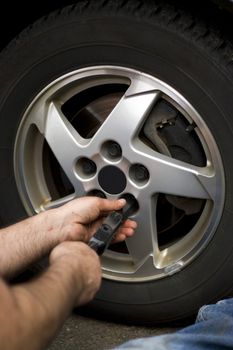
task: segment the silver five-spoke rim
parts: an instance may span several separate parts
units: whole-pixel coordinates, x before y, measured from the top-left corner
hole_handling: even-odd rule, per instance
[[[134,236],[126,240],[125,244],[112,246],[104,255],[102,259],[103,272],[106,278],[122,281],[145,281],[168,276],[180,271],[202,251],[213,236],[222,215],[225,189],[223,167],[217,145],[209,129],[200,115],[180,93],[159,79],[135,70],[112,66],[100,66],[74,71],[50,83],[32,102],[25,113],[20,124],[15,144],[15,157],[14,162],[16,183],[25,207],[29,215],[58,206],[74,198],[89,194],[100,193],[109,198],[116,198],[125,193],[132,193],[138,199],[139,209],[133,218],[138,222],[138,227]],[[115,172],[116,168],[125,180],[125,184],[112,190],[100,181],[100,174],[107,168]],[[59,169],[54,175],[51,156]],[[60,176],[63,190],[57,190],[59,186],[56,177]]]

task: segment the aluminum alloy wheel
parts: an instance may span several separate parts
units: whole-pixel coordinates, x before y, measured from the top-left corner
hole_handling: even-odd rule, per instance
[[[134,218],[139,223],[134,237],[127,239],[125,246],[117,245],[106,252],[102,259],[103,272],[106,278],[130,282],[151,280],[168,276],[178,272],[194,259],[205,247],[214,234],[220,220],[223,208],[225,194],[224,171],[218,148],[210,131],[200,115],[178,91],[156,78],[138,71],[121,67],[109,66],[98,66],[72,72],[52,82],[34,99],[23,116],[16,139],[14,164],[16,182],[24,205],[29,215],[58,206],[74,198],[99,191],[109,198],[116,198],[125,193],[131,193],[138,199],[139,209]],[[204,163],[197,164],[174,157],[166,139],[160,132],[167,131],[171,134],[177,119],[166,116],[169,111],[179,116],[179,120],[186,126],[181,132],[185,139],[188,132],[194,146],[190,152],[204,158]],[[110,167],[117,179],[119,173],[126,180],[124,186],[113,190],[100,181],[100,174]],[[149,119],[153,113],[159,115],[157,106],[162,103],[168,106],[164,117],[156,123],[155,143],[150,141],[145,135],[150,128]],[[51,153],[58,163],[61,170],[54,174],[47,153]],[[62,186],[66,191],[57,190],[56,177],[61,177]],[[185,146],[178,147],[183,155],[187,153]],[[166,231],[168,239],[160,241]],[[165,218],[162,224],[160,217]]]

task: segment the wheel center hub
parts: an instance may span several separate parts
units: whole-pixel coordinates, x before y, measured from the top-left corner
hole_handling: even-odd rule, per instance
[[[98,180],[100,185],[104,191],[110,194],[119,194],[123,192],[126,186],[127,181],[125,175],[120,169],[115,166],[109,165],[101,169],[98,175]]]

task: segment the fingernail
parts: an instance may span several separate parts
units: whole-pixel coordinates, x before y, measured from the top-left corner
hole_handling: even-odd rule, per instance
[[[127,204],[126,203],[126,200],[123,198],[122,198],[118,200],[120,204],[121,203],[123,205]]]

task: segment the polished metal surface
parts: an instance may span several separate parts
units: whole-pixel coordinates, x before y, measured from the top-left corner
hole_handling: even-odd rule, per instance
[[[173,88],[156,78],[138,71],[121,67],[103,66],[78,70],[61,77],[46,87],[33,101],[26,111],[18,130],[15,146],[15,176],[19,191],[26,210],[30,214],[58,206],[73,198],[81,196],[94,189],[104,191],[98,180],[98,175],[105,166],[115,166],[125,174],[126,182],[123,193],[132,193],[138,200],[140,208],[133,218],[139,223],[135,236],[127,240],[127,254],[109,249],[102,260],[104,277],[121,281],[145,281],[168,276],[178,272],[199,255],[213,236],[222,214],[225,193],[224,172],[219,151],[214,139],[203,119],[189,102]],[[144,143],[139,136],[142,127],[155,104],[162,98],[170,102],[186,119],[190,123],[196,123],[196,132],[204,150],[207,161],[203,168],[172,158],[153,149]],[[125,84],[127,87],[125,92],[98,129],[91,137],[84,139],[62,112],[62,105],[72,97],[91,87],[104,85],[105,84]],[[159,193],[171,195],[205,200],[205,205],[197,222],[185,236],[166,247],[159,247],[155,212]],[[75,192],[62,198],[51,199],[50,189],[45,179],[42,155],[43,143],[45,139],[73,187]],[[96,171],[89,176],[80,171],[79,159],[91,159],[96,164]],[[140,182],[131,174],[135,164],[139,164],[148,171],[147,181]],[[107,146],[116,142],[120,150],[118,157],[108,157]],[[104,193],[110,198],[117,198],[121,193],[114,194]]]

